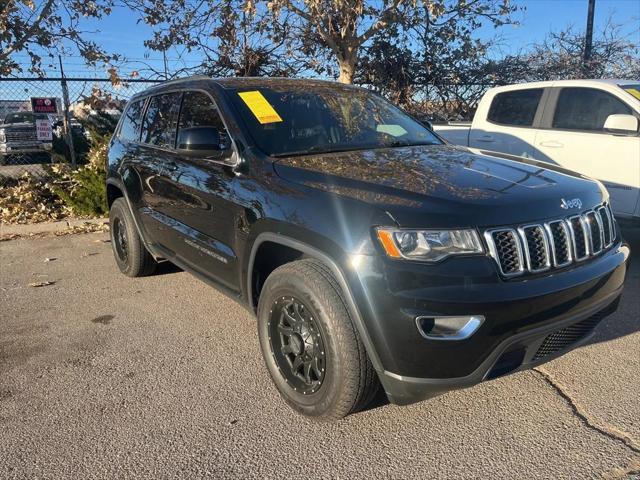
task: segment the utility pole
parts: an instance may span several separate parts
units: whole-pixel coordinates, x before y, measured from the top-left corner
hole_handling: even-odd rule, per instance
[[[585,72],[588,64],[591,58],[592,50],[594,16],[595,4],[595,0],[588,0],[588,12],[585,39],[583,59],[583,65]]]
[[[75,152],[71,128],[70,113],[70,106],[68,88],[62,64],[61,56],[59,54],[59,60],[61,79],[61,84],[63,96],[63,127],[66,143],[69,149],[72,168],[75,169],[77,165]]]

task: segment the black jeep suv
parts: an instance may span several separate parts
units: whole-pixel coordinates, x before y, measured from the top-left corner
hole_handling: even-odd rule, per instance
[[[452,146],[401,110],[367,90],[321,81],[274,79],[215,79],[195,77],[159,85],[131,98],[109,146],[107,184],[112,243],[120,271],[133,277],[152,273],[158,261],[167,260],[192,273],[243,304],[257,316],[259,338],[266,366],[282,397],[297,411],[316,418],[335,419],[367,406],[381,384],[392,403],[406,404],[543,363],[584,342],[601,319],[616,310],[630,253],[612,215],[607,192],[599,182],[547,164]]]

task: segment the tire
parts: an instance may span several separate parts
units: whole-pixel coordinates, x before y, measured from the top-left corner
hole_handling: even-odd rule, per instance
[[[130,277],[140,277],[150,275],[156,270],[157,263],[151,255],[146,249],[136,229],[135,224],[125,200],[121,197],[116,199],[111,206],[109,218],[111,243],[116,262],[121,272]]]
[[[261,291],[258,308],[258,326],[261,349],[271,378],[285,401],[297,412],[317,420],[328,421],[337,420],[366,407],[379,390],[379,380],[347,310],[342,291],[330,270],[320,262],[310,258],[283,265],[272,272],[267,279]],[[311,366],[307,375],[307,360],[303,363],[301,370],[294,372],[297,357],[306,358]],[[292,317],[299,319],[294,322],[290,321]]]

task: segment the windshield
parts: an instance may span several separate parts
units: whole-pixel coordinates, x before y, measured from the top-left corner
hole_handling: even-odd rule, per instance
[[[640,100],[640,84],[623,84],[618,86],[633,96],[637,99]]]
[[[21,123],[27,122],[30,123],[34,123],[34,115],[30,112],[19,112],[15,113],[9,113],[5,118],[4,124]]]
[[[368,91],[331,85],[305,84],[289,85],[280,87],[229,89],[228,94],[259,148],[270,156],[304,155],[316,153],[417,145],[433,145],[442,143],[432,132],[388,102]]]

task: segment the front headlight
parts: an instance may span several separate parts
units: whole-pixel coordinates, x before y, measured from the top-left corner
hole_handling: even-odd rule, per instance
[[[6,141],[5,131],[4,129],[0,129],[0,143],[5,143]]]
[[[388,257],[430,262],[435,262],[452,255],[471,254],[480,254],[484,252],[484,248],[476,231],[471,229],[449,230],[411,230],[384,228],[377,228],[377,236]]]

